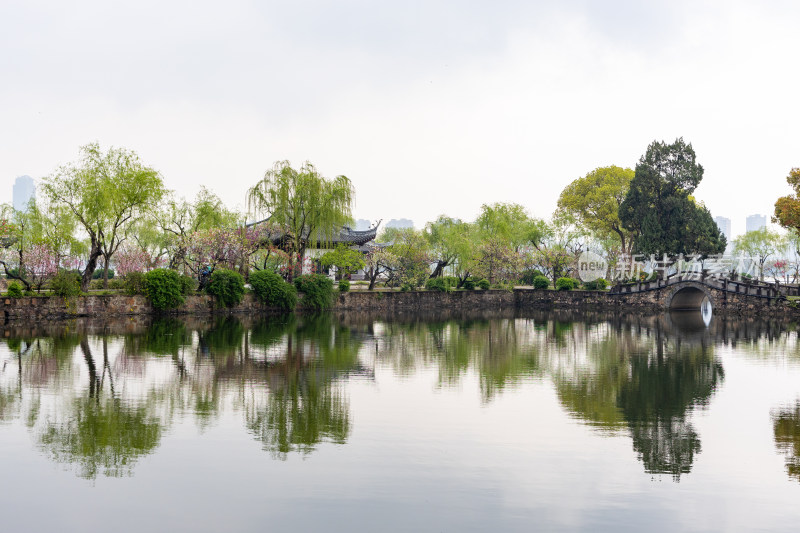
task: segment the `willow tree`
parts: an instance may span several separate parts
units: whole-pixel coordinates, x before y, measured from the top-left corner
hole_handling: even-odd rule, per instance
[[[284,232],[284,247],[294,260],[299,260],[301,266],[307,247],[317,245],[324,246],[329,244],[340,231],[342,226],[351,222],[354,191],[351,181],[345,176],[341,175],[331,179],[327,179],[321,175],[311,163],[307,162],[298,169],[293,169],[288,161],[280,161],[275,163],[274,167],[266,172],[264,178],[249,190],[247,194],[248,209],[256,215],[267,215],[271,223],[281,228]]]
[[[82,274],[81,289],[86,292],[100,256],[105,260],[105,285],[108,279],[108,266],[114,254],[127,237],[126,230],[159,203],[165,193],[162,177],[157,171],[142,164],[136,153],[122,148],[111,148],[104,153],[96,142],[81,147],[82,160],[63,166],[44,181],[44,193],[48,201],[54,206],[66,206],[89,237],[90,246],[85,268]]]

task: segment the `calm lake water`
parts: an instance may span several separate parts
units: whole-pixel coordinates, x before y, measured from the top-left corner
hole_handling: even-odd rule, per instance
[[[795,324],[711,317],[708,326],[699,313],[646,316],[511,312],[491,315],[341,315],[63,322],[0,328],[0,529],[9,531],[323,531],[797,531],[800,515],[800,344]]]

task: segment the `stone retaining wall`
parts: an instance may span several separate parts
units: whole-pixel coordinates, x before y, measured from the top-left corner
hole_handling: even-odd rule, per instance
[[[512,291],[492,290],[460,291],[445,293],[429,291],[389,292],[354,291],[337,295],[333,310],[376,311],[430,311],[440,309],[464,310],[529,309],[582,309],[615,311],[640,310],[659,311],[664,309],[667,296],[661,290],[627,294],[614,294],[596,291],[563,291],[516,289]],[[17,299],[0,298],[0,309],[5,321],[40,320],[86,316],[102,317],[148,315],[156,312],[144,296],[103,295],[67,299],[56,297],[29,297]],[[782,301],[717,291],[711,293],[715,314],[788,316],[800,317],[800,310]],[[263,313],[277,311],[258,303],[249,293],[240,304],[230,309],[218,308],[213,297],[206,295],[187,296],[184,306],[170,313],[199,315],[219,313]],[[302,298],[297,307],[302,310]]]

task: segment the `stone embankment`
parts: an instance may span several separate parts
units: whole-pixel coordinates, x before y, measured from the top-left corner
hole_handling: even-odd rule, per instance
[[[392,292],[377,291],[373,292],[359,291],[338,294],[333,305],[333,311],[375,311],[380,312],[454,310],[542,309],[579,309],[609,311],[624,311],[637,310],[660,311],[669,307],[667,303],[672,296],[659,291],[649,291],[627,294],[592,291],[555,291],[518,288],[513,291],[493,290],[459,291],[444,293],[429,291]],[[53,297],[29,297],[17,299],[4,298],[0,300],[1,316],[6,321],[31,320],[45,320],[86,316],[103,317],[148,315],[157,313],[144,296],[106,295],[90,295],[68,299]],[[714,312],[719,314],[785,316],[800,317],[800,309],[781,299],[749,297],[730,294],[711,294]],[[276,311],[258,303],[249,293],[240,304],[230,309],[220,308],[213,297],[206,295],[188,296],[184,305],[171,313],[176,314],[201,315],[220,313],[232,313],[249,314]],[[297,307],[302,311],[302,298]]]

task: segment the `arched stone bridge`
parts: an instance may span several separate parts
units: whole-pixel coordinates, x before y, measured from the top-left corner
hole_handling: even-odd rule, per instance
[[[774,305],[776,301],[785,299],[790,290],[796,292],[797,288],[781,286],[759,282],[736,281],[727,279],[696,276],[673,276],[665,279],[614,286],[609,294],[621,300],[621,304],[629,303],[634,306],[648,305],[674,310],[685,310],[700,309],[704,300],[708,299],[714,309],[722,310],[735,308],[740,309],[744,307],[754,308]]]

